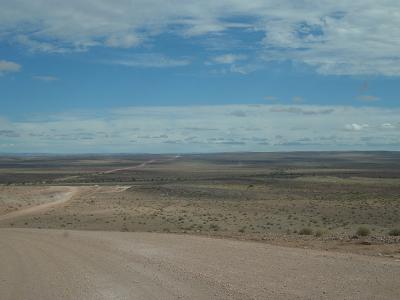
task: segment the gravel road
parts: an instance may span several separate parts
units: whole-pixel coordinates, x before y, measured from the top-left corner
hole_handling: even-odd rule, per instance
[[[400,299],[400,262],[388,259],[274,246],[266,244],[173,234],[109,232],[20,229],[0,229],[0,299],[186,299]]]

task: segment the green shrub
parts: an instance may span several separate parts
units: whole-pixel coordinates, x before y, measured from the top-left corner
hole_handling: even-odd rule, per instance
[[[315,236],[317,237],[321,237],[323,235],[323,231],[322,230],[318,230],[315,232]]]
[[[360,236],[366,236],[370,235],[371,232],[369,228],[364,226],[362,226],[358,228],[356,234]]]
[[[210,226],[209,226],[211,230],[216,231],[218,231],[220,228],[220,226],[216,224],[212,223],[214,224],[210,224]]]
[[[400,228],[395,228],[397,229],[393,229],[389,231],[389,235],[392,236],[400,236]]]
[[[304,228],[300,230],[299,233],[301,235],[311,235],[313,234],[313,230],[310,228]]]

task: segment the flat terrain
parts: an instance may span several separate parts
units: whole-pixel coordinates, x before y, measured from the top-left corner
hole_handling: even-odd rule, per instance
[[[0,163],[0,227],[18,227],[39,228],[183,233],[262,241],[282,245],[368,254],[400,258],[400,237],[389,233],[400,228],[400,154],[396,152],[325,152],[299,153],[248,153],[193,155],[125,155],[103,156],[39,156],[1,157]],[[356,234],[361,225],[371,231],[367,237],[361,237]]]
[[[16,229],[0,229],[0,299],[7,299],[351,299],[398,299],[399,293],[400,261],[355,255],[324,252],[275,246],[258,243],[182,235],[150,233],[133,233]]]
[[[399,299],[400,271],[400,152],[299,152],[295,153],[231,153],[191,155],[0,156],[0,294],[0,299],[134,299],[175,298],[222,299]]]

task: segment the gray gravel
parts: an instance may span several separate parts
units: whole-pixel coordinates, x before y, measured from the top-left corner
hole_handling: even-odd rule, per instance
[[[0,299],[183,299],[400,299],[400,261],[382,258],[281,247],[258,243],[171,234],[73,231],[20,229],[0,229]]]

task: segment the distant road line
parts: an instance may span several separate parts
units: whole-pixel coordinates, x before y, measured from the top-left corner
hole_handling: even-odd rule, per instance
[[[107,174],[114,173],[122,171],[131,170],[142,168],[147,166],[148,165],[158,161],[163,161],[164,160],[161,160],[152,159],[147,161],[146,161],[138,165],[127,167],[122,168],[118,168],[102,172],[103,174]],[[167,159],[164,159],[165,162],[166,161],[172,161],[182,156],[176,155],[171,158]]]
[[[131,170],[140,168],[144,167],[149,164],[156,162],[157,161],[153,159],[148,161],[147,161],[135,166],[126,167],[122,168],[118,168],[110,170],[101,173],[108,174],[123,171],[127,170]]]

